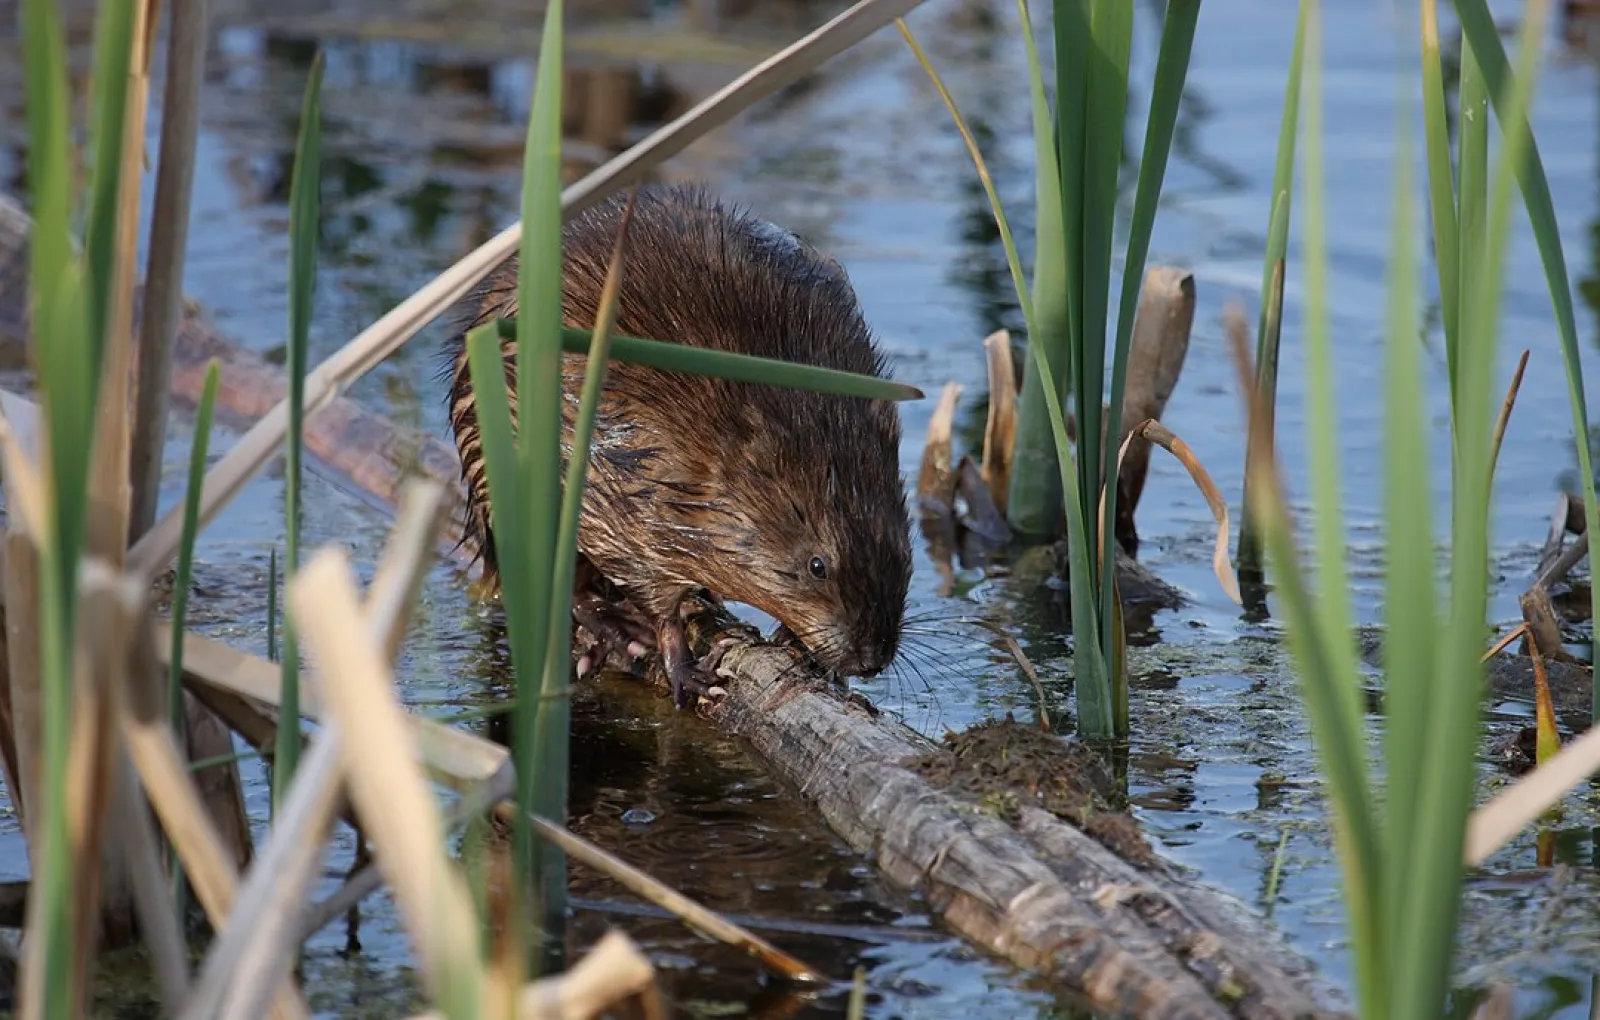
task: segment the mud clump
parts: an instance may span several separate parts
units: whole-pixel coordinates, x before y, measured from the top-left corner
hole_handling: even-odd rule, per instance
[[[1076,827],[1125,860],[1143,867],[1158,866],[1158,859],[1125,808],[1113,777],[1093,750],[1081,744],[1020,724],[1009,714],[1003,719],[989,720],[944,737],[944,747],[906,762],[905,767],[933,784],[972,801],[1006,821],[1015,825],[1024,807],[1037,807]]]

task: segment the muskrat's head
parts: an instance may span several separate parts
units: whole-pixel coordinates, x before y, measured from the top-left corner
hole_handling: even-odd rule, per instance
[[[718,542],[721,551],[736,553],[718,568],[722,596],[752,605],[775,617],[820,666],[845,676],[874,677],[897,656],[912,568],[909,522],[903,484],[898,467],[899,421],[891,404],[858,400],[849,408],[845,398],[811,396],[806,401],[811,412],[794,418],[767,418],[762,452],[750,469],[724,479],[728,490],[719,502],[742,518],[736,542]]]
[[[900,422],[894,403],[613,364],[606,385],[627,428],[603,427],[624,456],[609,455],[609,470],[626,481],[635,502],[616,505],[610,528],[652,531],[638,575],[661,574],[668,592],[686,586],[706,587],[727,600],[751,605],[778,619],[822,667],[850,676],[874,676],[897,655],[912,567],[908,510],[899,466]],[[888,369],[843,266],[788,230],[721,204],[702,189],[674,187],[640,191],[628,229],[627,268],[617,306],[617,330],[626,334],[882,377]],[[570,322],[592,323],[623,208],[620,198],[575,218],[566,230],[566,313]]]

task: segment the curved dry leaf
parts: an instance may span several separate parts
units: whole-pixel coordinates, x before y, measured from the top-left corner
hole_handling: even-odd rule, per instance
[[[1119,449],[1117,463],[1119,472],[1130,445],[1135,438],[1142,438],[1168,451],[1182,464],[1205,498],[1218,525],[1213,558],[1214,571],[1223,590],[1235,604],[1243,605],[1237,579],[1229,558],[1229,516],[1226,502],[1196,455],[1175,433],[1154,419],[1147,419],[1128,432]],[[1103,523],[1105,507],[1105,487],[1102,486],[1099,518]]]

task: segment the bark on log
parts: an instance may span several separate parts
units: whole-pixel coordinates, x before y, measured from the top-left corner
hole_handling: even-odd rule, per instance
[[[988,804],[930,781],[921,767],[945,751],[880,713],[858,694],[838,690],[725,614],[709,611],[695,620],[692,636],[700,651],[725,634],[742,637],[718,666],[726,693],[702,712],[709,720],[745,738],[760,758],[857,850],[869,855],[896,884],[922,892],[933,911],[970,941],[1119,1016],[1202,1020],[1339,1017],[1343,999],[1242,903],[1153,859],[1128,860],[1057,815],[1025,803],[997,815]],[[307,423],[306,448],[382,505],[391,502],[401,479],[416,469],[454,485],[458,469],[453,449],[434,437],[419,437],[341,398]],[[175,350],[174,397],[191,402],[198,393],[206,360],[215,355],[223,366],[218,408],[245,424],[277,402],[285,382],[275,367],[226,343],[187,302]],[[0,339],[21,320],[14,275],[7,272],[4,222],[0,222]]]

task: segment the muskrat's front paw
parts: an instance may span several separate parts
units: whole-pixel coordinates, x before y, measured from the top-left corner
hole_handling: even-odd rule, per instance
[[[647,624],[627,611],[629,607],[609,602],[598,596],[586,593],[574,596],[572,610],[574,619],[591,640],[578,661],[578,675],[582,676],[609,660],[620,660],[629,664],[650,654],[655,644],[655,634]]]

